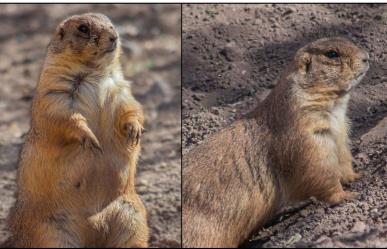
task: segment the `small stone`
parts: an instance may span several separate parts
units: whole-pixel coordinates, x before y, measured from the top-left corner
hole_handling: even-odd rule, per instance
[[[142,180],[139,180],[137,185],[140,186],[147,186],[148,185],[148,181],[144,179],[140,179]]]
[[[291,245],[295,243],[296,243],[302,239],[302,236],[298,233],[294,234],[286,243],[286,245]]]
[[[301,210],[299,214],[300,214],[301,217],[307,217],[308,213],[308,210]]]
[[[317,213],[315,214],[324,215],[325,213],[325,212],[324,208],[318,208],[315,212]]]
[[[366,224],[365,223],[361,221],[357,221],[354,225],[351,230],[353,232],[360,232],[358,233],[364,232],[366,228]]]

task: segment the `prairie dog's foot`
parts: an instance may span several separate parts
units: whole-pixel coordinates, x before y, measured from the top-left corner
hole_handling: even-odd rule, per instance
[[[357,192],[341,191],[333,194],[324,200],[326,202],[332,205],[338,204],[346,200],[349,200],[354,199],[359,195]]]
[[[122,130],[123,129],[124,136],[127,138],[127,142],[133,146],[134,146],[138,145],[143,132],[144,132],[144,129],[141,124],[136,120],[135,120],[124,123]]]
[[[345,174],[341,177],[340,181],[345,184],[346,183],[354,182],[355,181],[361,177],[361,173],[355,173],[354,171],[350,171],[352,172]]]
[[[112,202],[98,213],[88,218],[88,221],[95,230],[102,235],[106,236],[106,243],[103,247],[112,248],[144,248],[148,247],[149,233],[146,216],[146,210],[138,196],[121,196]]]

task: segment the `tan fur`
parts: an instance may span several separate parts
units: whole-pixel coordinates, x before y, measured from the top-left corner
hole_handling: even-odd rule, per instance
[[[18,196],[10,218],[10,226],[15,247],[148,247],[148,231],[145,207],[135,191],[134,181],[138,156],[140,152],[139,140],[142,132],[144,119],[141,106],[134,98],[131,92],[130,83],[124,80],[119,62],[120,46],[117,33],[109,19],[101,14],[86,14],[70,17],[60,24],[50,43],[47,56],[33,102],[31,127],[21,154],[18,175]],[[87,35],[78,30],[82,23],[90,29]],[[116,38],[117,47],[113,46]]]
[[[355,193],[344,192],[341,183],[355,180],[358,176],[353,170],[348,134],[348,124],[346,112],[350,89],[361,80],[368,68],[368,54],[344,38],[320,39],[297,51],[293,61],[273,91],[253,112],[212,136],[200,145],[190,151],[183,159],[183,247],[237,247],[268,222],[279,209],[285,205],[314,196],[320,200],[333,204],[355,197]],[[335,50],[340,54],[340,58],[328,58],[327,51]]]

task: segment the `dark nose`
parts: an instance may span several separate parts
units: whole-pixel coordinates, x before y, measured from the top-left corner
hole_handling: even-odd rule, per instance
[[[369,62],[369,58],[370,60],[369,55],[367,52],[364,57],[363,55],[362,62],[365,63]]]
[[[112,36],[109,38],[112,43],[116,42],[118,37],[116,36]]]

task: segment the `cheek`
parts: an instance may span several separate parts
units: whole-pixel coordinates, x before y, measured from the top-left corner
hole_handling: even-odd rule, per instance
[[[109,45],[109,41],[107,37],[103,36],[102,36],[100,40],[100,48],[101,48],[103,49],[108,47]]]
[[[350,67],[347,65],[343,67],[341,73],[341,78],[346,81],[348,81],[354,78],[354,69]]]
[[[320,81],[323,83],[327,84],[331,84],[337,80],[337,76],[339,72],[338,73],[338,68],[330,66],[321,65],[315,72],[314,70],[314,77],[315,79]]]
[[[84,56],[88,57],[92,57],[97,56],[99,52],[96,45],[94,43],[90,42],[86,44],[85,43],[83,50],[83,52]]]
[[[332,84],[340,81],[343,79],[347,78],[348,74],[349,72],[350,74],[350,69],[342,66],[343,65],[338,64],[337,65],[333,65],[325,67],[324,72],[325,70],[326,77]]]
[[[314,78],[316,83],[322,87],[322,88],[327,89],[327,87],[332,90],[338,90],[338,91],[346,89],[348,80],[344,77],[343,78],[343,73],[341,70],[340,66],[335,66],[329,65],[331,66],[323,66],[319,68],[319,70],[314,72]]]
[[[88,43],[83,40],[79,39],[75,39],[70,42],[70,45],[71,49],[77,53],[82,53],[83,55],[83,53],[86,48],[87,44]]]
[[[352,81],[354,77],[353,76],[353,72],[352,70],[348,68],[344,68],[340,75],[339,79],[338,80],[338,84],[341,90],[347,90],[351,84]]]

